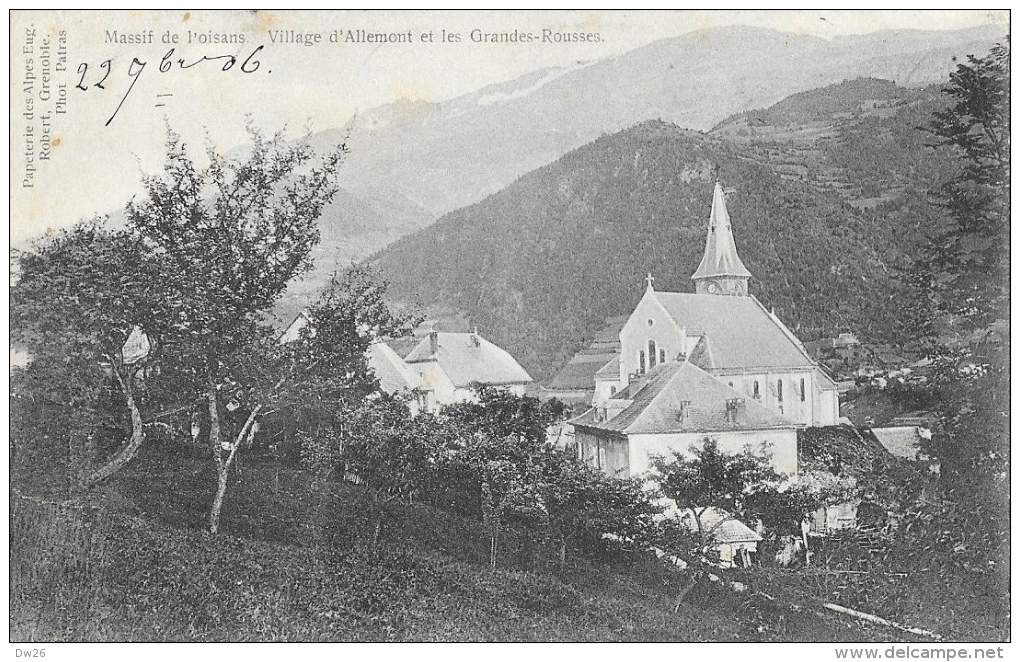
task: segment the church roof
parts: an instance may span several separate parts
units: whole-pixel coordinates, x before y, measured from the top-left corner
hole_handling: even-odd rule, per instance
[[[369,346],[368,362],[380,384],[383,391],[391,394],[406,390],[424,389],[424,385],[421,375],[405,363],[393,349],[383,342],[374,342]]]
[[[427,334],[404,360],[408,363],[436,360],[457,388],[466,388],[476,385],[500,385],[529,383],[533,381],[531,377],[508,352],[481,337],[475,333],[456,333],[436,332],[437,344],[435,353],[432,352],[431,341]]]
[[[721,184],[716,181],[704,256],[691,279],[696,279],[724,276],[751,277],[750,273],[744,266],[737,253]]]
[[[608,421],[597,420],[595,409],[591,409],[570,421],[573,425],[598,429],[620,434],[640,434],[731,431],[752,429],[797,428],[796,424],[772,412],[755,400],[747,398],[692,363],[684,361],[662,364],[652,369],[644,380],[636,380],[607,401],[607,407],[611,409],[613,403],[626,404],[625,409]],[[727,417],[727,401],[736,398],[744,400],[745,408],[737,422]],[[682,403],[687,403],[685,415],[679,418]]]
[[[708,338],[707,336],[702,335],[698,340],[694,347],[690,352],[688,359],[690,362],[705,370],[710,370],[714,368],[714,363]]]
[[[747,371],[763,368],[807,368],[815,365],[793,336],[785,328],[780,321],[771,314],[752,296],[723,296],[704,294],[656,292],[654,296],[678,325],[686,328],[686,334],[707,336],[708,342],[697,362],[708,370],[743,369]]]

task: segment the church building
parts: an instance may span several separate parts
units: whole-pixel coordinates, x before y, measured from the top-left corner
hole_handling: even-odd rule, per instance
[[[777,471],[797,473],[796,429],[805,427],[836,425],[839,414],[837,386],[815,363],[791,331],[747,290],[751,276],[737,253],[722,186],[716,182],[704,255],[693,275],[695,293],[656,292],[649,274],[644,294],[620,331],[620,353],[596,373],[592,408],[572,421],[580,455],[612,475],[625,476],[638,475],[648,468],[648,456],[685,450],[711,435],[726,452],[739,452],[746,444],[767,444]]]

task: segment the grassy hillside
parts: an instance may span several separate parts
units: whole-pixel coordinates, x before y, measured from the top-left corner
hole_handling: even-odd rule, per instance
[[[279,470],[251,459],[235,474],[224,512],[225,535],[210,537],[201,530],[213,483],[209,460],[172,458],[148,446],[119,481],[91,523],[92,555],[70,564],[49,593],[44,582],[12,587],[11,641],[81,640],[130,641],[601,641],[898,640],[901,634],[817,610],[817,599],[799,595],[800,611],[770,602],[754,591],[739,594],[706,581],[676,613],[672,605],[686,577],[654,560],[555,563],[536,541],[511,533],[497,571],[489,571],[487,535],[480,523],[422,505],[393,507],[377,552],[364,547],[370,535],[370,498],[357,487],[315,480],[297,469]],[[11,549],[19,563],[39,565],[39,558],[53,559],[52,549],[15,535]],[[65,599],[77,585],[78,600]]]
[[[693,291],[690,279],[703,251],[714,172],[733,191],[727,199],[740,256],[754,276],[750,290],[805,340],[849,330],[866,339],[906,340],[896,320],[905,292],[893,275],[924,235],[927,216],[935,212],[924,191],[947,166],[937,150],[920,143],[918,124],[926,109],[909,101],[886,118],[863,113],[843,119],[838,96],[853,97],[856,104],[875,96],[868,83],[857,90],[830,88],[813,92],[821,101],[790,103],[794,108],[726,123],[707,136],[655,120],[600,139],[526,176],[480,203],[448,214],[433,226],[401,240],[373,258],[389,282],[394,298],[445,313],[456,311],[478,325],[480,331],[512,352],[535,377],[546,378],[590,339],[605,317],[629,313],[643,291],[643,276],[651,271],[660,290]],[[775,116],[787,127],[821,126],[805,144],[776,129]],[[879,83],[891,105],[919,94]],[[861,205],[862,198],[875,194],[888,197],[883,206]],[[917,168],[890,167],[903,161],[919,164]],[[873,120],[883,124],[880,132],[868,127]],[[740,132],[753,124],[760,133]]]
[[[839,194],[856,207],[888,213],[931,186],[936,186],[954,174],[954,165],[942,151],[932,148],[937,138],[925,129],[934,111],[944,108],[945,102],[937,85],[921,89],[902,88],[887,80],[862,78],[791,96],[769,108],[738,114],[717,125],[711,132],[762,155],[788,179],[809,182]]]

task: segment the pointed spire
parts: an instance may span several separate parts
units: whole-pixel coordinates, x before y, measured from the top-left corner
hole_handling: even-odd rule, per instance
[[[723,285],[723,280],[745,279],[750,278],[751,274],[745,267],[737,253],[722,186],[720,182],[716,181],[704,256],[692,278],[697,282],[701,291],[701,280],[706,279],[719,279],[719,285]],[[706,281],[706,289],[711,292],[716,289],[707,287]],[[744,293],[746,294],[746,280],[745,281]]]

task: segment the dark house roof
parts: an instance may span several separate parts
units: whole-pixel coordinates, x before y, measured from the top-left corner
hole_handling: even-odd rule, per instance
[[[873,428],[869,431],[892,455],[909,460],[918,460],[920,455],[922,438],[920,428],[916,426],[897,426],[893,427]]]
[[[796,424],[772,412],[753,399],[748,399],[721,381],[690,362],[668,362],[649,371],[646,379],[635,381],[609,399],[606,406],[611,410],[614,404],[624,409],[608,421],[599,420],[599,411],[592,409],[570,421],[573,425],[619,434],[645,434],[726,431],[749,429],[796,428]],[[735,421],[727,412],[727,401],[738,399],[745,404]]]
[[[629,316],[606,317],[604,325],[596,334],[589,347],[578,352],[553,378],[546,387],[550,390],[581,390],[594,391],[595,386],[594,381],[596,375],[602,371],[614,357],[618,360],[618,355],[621,349],[620,333]],[[617,362],[615,370],[619,371]]]
[[[862,476],[887,467],[894,459],[887,449],[872,435],[864,434],[852,425],[838,425],[836,426],[810,427],[798,430],[797,440],[798,452],[798,464],[802,469],[826,471],[837,475]]]
[[[594,390],[594,380],[596,375],[601,369],[614,360],[618,361],[618,354],[610,353],[578,353],[553,377],[548,386],[549,390]]]

